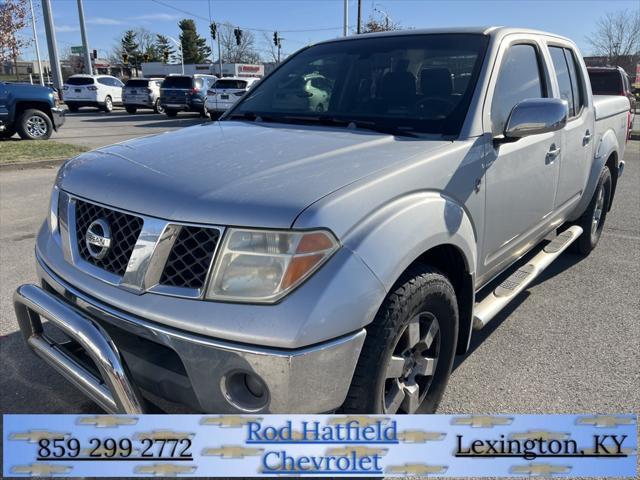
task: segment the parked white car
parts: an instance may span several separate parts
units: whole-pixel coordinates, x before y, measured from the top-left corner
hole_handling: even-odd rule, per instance
[[[256,83],[261,79],[258,78],[227,77],[218,80],[212,88],[207,91],[207,95],[205,103],[205,108],[213,120],[217,119],[220,115],[228,109],[248,91]]]
[[[80,107],[89,106],[97,108],[107,112],[112,112],[114,104],[122,104],[122,90],[124,85],[118,78],[107,75],[73,75],[67,79],[63,87],[63,99],[71,112],[77,111]]]

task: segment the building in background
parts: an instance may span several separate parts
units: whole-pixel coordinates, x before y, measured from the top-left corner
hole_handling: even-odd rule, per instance
[[[221,76],[218,63],[208,63],[206,64],[184,64],[184,73],[187,75],[200,74],[206,74],[215,75],[219,77],[263,77],[265,72],[264,65],[258,64],[249,64],[231,63],[222,65],[222,74]],[[145,77],[164,77],[170,74],[178,74],[182,73],[182,68],[181,64],[167,64],[160,62],[149,62],[141,64],[142,74]]]

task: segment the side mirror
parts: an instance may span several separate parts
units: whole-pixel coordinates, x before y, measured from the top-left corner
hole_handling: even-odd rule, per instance
[[[524,100],[515,105],[510,114],[504,130],[504,136],[494,140],[498,143],[504,143],[513,142],[525,137],[560,130],[566,125],[568,114],[568,101],[555,98],[537,98]]]

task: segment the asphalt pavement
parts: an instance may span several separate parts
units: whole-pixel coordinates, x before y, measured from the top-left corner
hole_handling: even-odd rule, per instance
[[[542,276],[479,334],[474,337],[470,353],[458,359],[439,412],[444,413],[484,413],[637,412],[640,405],[640,318],[639,314],[640,262],[640,142],[634,141],[627,144],[625,173],[619,184],[614,206],[597,249],[586,259],[565,252]],[[3,370],[0,380],[0,408],[3,413],[72,413],[99,412],[98,407],[79,393],[57,373],[28,351],[18,330],[10,298],[17,284],[35,281],[33,249],[35,234],[46,214],[49,193],[55,174],[55,168],[0,172],[0,364]],[[108,125],[97,122],[97,132]]]
[[[52,135],[52,139],[60,142],[85,146],[89,148],[96,148],[142,136],[156,134],[210,121],[196,113],[187,112],[179,113],[177,117],[170,118],[163,114],[157,114],[150,110],[140,110],[135,114],[128,114],[122,107],[117,107],[110,113],[106,113],[93,108],[85,107],[75,113],[67,112],[64,126]]]

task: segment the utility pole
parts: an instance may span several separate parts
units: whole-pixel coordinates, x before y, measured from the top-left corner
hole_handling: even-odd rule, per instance
[[[343,32],[343,36],[347,36],[348,34],[348,0],[344,0],[344,17]]]
[[[183,76],[185,72],[184,67],[184,58],[183,54],[182,43],[174,38],[170,36],[167,36],[175,45],[179,47],[180,51],[181,63],[181,68],[182,74]]]
[[[84,53],[85,71],[91,76],[93,72],[87,37],[86,30],[84,15],[83,4],[82,0],[77,0],[79,20]]]
[[[39,44],[36,25],[36,21],[33,4],[33,0],[29,0],[32,23],[33,34],[34,38],[35,50],[37,61],[39,74],[40,84],[44,86],[44,74],[42,66],[41,57],[40,55]]]
[[[362,0],[357,0],[357,34],[361,34],[361,24],[362,6]]]
[[[60,92],[62,91],[63,82],[57,50],[57,43],[55,34],[55,30],[51,8],[50,0],[42,0],[43,16],[47,39],[50,63],[53,83],[56,89]]]

